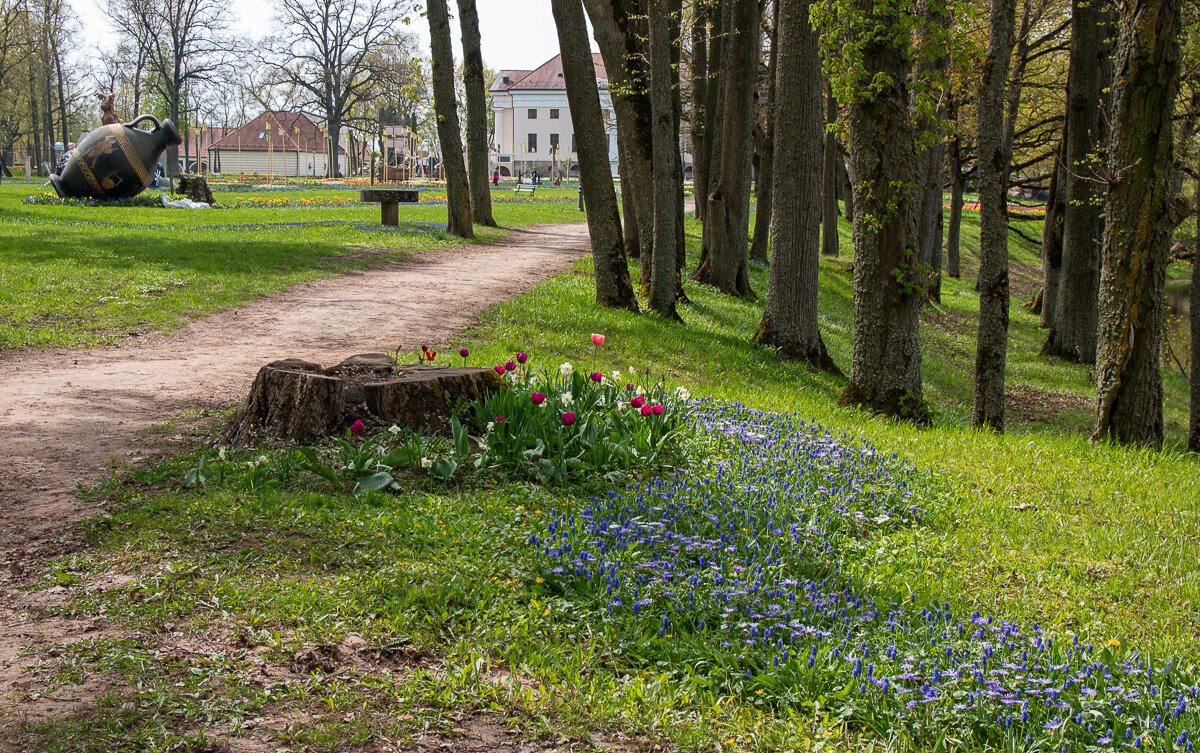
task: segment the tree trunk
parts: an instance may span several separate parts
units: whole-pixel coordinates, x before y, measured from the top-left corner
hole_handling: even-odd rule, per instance
[[[648,284],[652,261],[653,225],[652,120],[649,96],[649,77],[642,40],[646,36],[640,25],[643,10],[639,0],[583,0],[608,74],[617,124],[619,142],[624,138],[628,174],[622,174],[622,190],[630,192],[637,207],[647,209],[634,213],[638,226],[635,236],[640,244],[639,255],[643,268],[642,279]]]
[[[1007,179],[1010,153],[1005,134],[1005,94],[1013,48],[1015,0],[990,0],[989,15],[990,21],[989,44],[977,93],[977,139],[979,158],[977,162],[980,209],[980,270],[978,280],[980,295],[980,311],[975,372],[973,424],[1004,432],[1004,396],[1009,314],[1009,289]]]
[[[772,258],[764,315],[753,341],[774,347],[781,358],[806,361],[817,368],[841,374],[827,352],[818,328],[819,254],[824,141],[821,137],[824,120],[818,38],[809,21],[810,0],[776,0],[776,39],[771,52],[777,77],[775,115],[788,126],[775,132],[775,157],[778,161],[773,194],[775,205],[771,220]]]
[[[449,19],[446,0],[429,0],[427,9],[431,40],[432,84],[438,136],[441,148],[442,165],[447,186],[448,219],[447,230],[450,234],[469,239],[474,239],[472,209],[455,98],[454,67]]]
[[[693,200],[696,218],[703,222],[706,203],[708,179],[708,140],[707,135],[709,113],[706,109],[709,71],[708,58],[708,35],[709,7],[704,0],[696,0],[691,32],[692,38],[692,63],[691,67],[692,111],[691,129],[693,153]]]
[[[1200,295],[1200,184],[1195,188],[1195,209],[1197,221],[1197,231],[1195,235],[1190,294],[1190,414],[1188,448],[1193,452],[1200,453],[1200,300],[1197,300]],[[1200,147],[1196,154],[1200,158]]]
[[[942,135],[945,109],[942,103],[946,86],[939,83],[949,66],[949,53],[947,49],[944,54],[919,64],[917,78],[929,81],[936,88],[931,94],[937,101],[923,118],[919,113],[924,110],[918,106],[917,130],[933,136],[934,141],[918,154],[920,177],[920,205],[918,221],[919,261],[927,270],[930,282],[926,290],[926,298],[940,303],[941,281],[941,260],[943,236],[943,193],[945,162],[945,141]],[[926,0],[923,4],[922,34],[927,38],[937,39],[947,37],[951,19],[950,11],[946,5]]]
[[[670,11],[666,0],[651,0],[648,17],[651,77],[651,101],[653,117],[654,225],[653,252],[653,269],[648,306],[653,310],[672,319],[679,319],[675,304],[677,283],[676,274],[676,214],[674,181],[665,179],[674,172],[675,154],[678,150],[677,137],[674,131],[674,111],[672,98]]]
[[[748,231],[749,163],[752,155],[753,101],[759,55],[759,8],[757,0],[729,0],[725,7],[727,33],[723,46],[723,103],[719,115],[720,131],[717,164],[711,174],[705,233],[709,240],[708,254],[694,277],[729,295],[753,295],[747,272]]]
[[[625,142],[620,131],[617,135],[619,169],[622,179],[621,205],[623,213],[624,247],[627,258],[639,258],[641,254],[637,208],[633,190],[624,176],[629,176],[629,163],[626,154]]]
[[[1103,81],[1103,57],[1107,51],[1104,41],[1109,26],[1104,21],[1105,10],[1093,0],[1073,0],[1068,91],[1066,161],[1066,196],[1062,261],[1055,312],[1056,321],[1043,352],[1087,364],[1096,364],[1098,295],[1100,272],[1100,240],[1104,231],[1102,195],[1093,170],[1097,149],[1102,143],[1101,94],[1107,82]]]
[[[837,170],[839,178],[839,193],[845,218],[852,226],[854,222],[854,191],[847,164],[848,156],[847,150],[839,144]]]
[[[1042,327],[1051,329],[1055,327],[1060,275],[1061,271],[1063,247],[1063,225],[1066,206],[1065,195],[1066,170],[1063,161],[1066,133],[1066,128],[1064,124],[1062,140],[1054,155],[1055,165],[1052,172],[1044,223],[1042,243],[1043,271],[1043,283],[1041,321]]]
[[[950,173],[951,189],[951,201],[950,214],[946,238],[946,270],[949,277],[956,279],[961,277],[960,246],[964,185],[960,138],[956,134],[949,144],[948,168]],[[951,108],[950,116],[952,120],[957,120],[957,104]]]
[[[767,97],[765,105],[765,129],[759,129],[755,123],[755,145],[759,154],[758,168],[755,179],[756,212],[751,246],[749,254],[751,259],[765,263],[769,261],[770,232],[773,207],[773,180],[775,155],[776,112],[777,90],[779,2],[774,2],[773,7],[773,17],[772,22],[773,36],[770,47],[770,56],[767,72]]]
[[[1099,348],[1097,362],[1098,408],[1094,438],[1161,446],[1163,438],[1163,393],[1160,367],[1165,315],[1165,280],[1172,234],[1183,212],[1171,193],[1174,136],[1173,117],[1180,76],[1180,0],[1128,0],[1123,10],[1118,47],[1107,173],[1115,178],[1108,191],[1100,289]]]
[[[497,227],[492,211],[489,168],[489,150],[487,119],[489,114],[486,102],[486,85],[480,46],[479,19],[475,0],[457,0],[460,16],[460,27],[463,52],[463,80],[466,101],[468,182],[470,190],[472,216],[474,221],[486,226]]]
[[[621,223],[609,160],[608,136],[604,130],[594,65],[587,36],[585,15],[580,0],[553,0],[552,7],[562,54],[563,69],[572,121],[574,125],[580,167],[580,185],[583,192],[593,253],[597,301],[601,306],[638,310],[625,256],[621,231]]]
[[[835,133],[831,130],[838,117],[838,107],[828,80],[824,80],[823,85],[825,101],[822,171],[822,212],[821,253],[835,258],[839,253],[838,210],[838,187],[840,150]]]
[[[903,34],[875,35],[875,28],[903,29],[900,7],[896,5],[855,0],[854,12],[862,17],[848,35],[858,54],[859,80],[856,94],[847,105],[850,157],[855,184],[853,357],[850,383],[839,398],[839,404],[859,406],[884,415],[906,417],[925,424],[930,421],[922,390],[918,310],[926,281],[919,276],[917,222],[918,198],[914,192],[919,177],[914,163],[915,137],[909,106],[910,40]]]

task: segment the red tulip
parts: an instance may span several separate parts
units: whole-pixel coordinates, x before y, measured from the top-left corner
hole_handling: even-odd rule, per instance
[[[366,428],[362,420],[355,420],[351,426],[350,430],[353,435],[360,435],[366,431]]]
[[[516,370],[517,367],[515,362],[512,360],[508,360],[504,365],[504,370],[510,372]]]
[[[652,415],[652,407],[647,405],[641,405],[641,416],[646,417]]]
[[[571,426],[576,422],[577,418],[576,414],[573,412],[565,412],[562,416],[562,421],[565,426]]]
[[[603,379],[603,374],[600,372],[594,372],[590,375],[592,382],[600,383]]]
[[[644,397],[640,396],[635,396],[630,402],[631,407],[636,408],[642,408],[645,403]]]
[[[659,416],[663,415],[664,409],[662,405],[655,405],[651,407],[651,409],[654,415]]]
[[[598,346],[603,344],[605,338],[604,334],[592,333],[591,336],[592,343]]]
[[[534,405],[541,405],[545,401],[546,397],[545,393],[538,392],[534,392],[531,396],[531,400]]]
[[[516,359],[517,363],[524,365],[528,359],[528,355],[523,352],[516,354]]]
[[[498,364],[493,367],[497,374],[502,376],[505,372],[505,368],[504,365],[500,365]]]

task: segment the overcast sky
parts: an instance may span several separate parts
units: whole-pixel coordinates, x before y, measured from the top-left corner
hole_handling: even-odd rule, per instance
[[[494,69],[533,69],[557,54],[559,50],[549,0],[477,0],[481,28],[482,48],[485,66]],[[71,0],[79,19],[85,48],[112,47],[114,34],[104,10],[106,0]],[[235,28],[252,36],[261,36],[270,32],[273,3],[269,0],[236,0],[233,5],[237,21]],[[424,17],[414,17],[409,27],[420,36],[424,51],[428,55],[428,26]],[[457,23],[451,22],[456,59],[461,59]],[[454,13],[455,3],[449,2],[450,7]]]

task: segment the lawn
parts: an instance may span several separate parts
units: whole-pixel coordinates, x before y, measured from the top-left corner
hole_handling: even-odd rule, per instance
[[[1036,357],[1044,335],[1022,305],[1036,287],[1036,249],[1014,240],[1009,433],[997,436],[968,427],[977,300],[972,289],[978,221],[968,212],[964,229],[964,278],[943,283],[943,300],[923,313],[924,376],[935,425],[924,429],[833,407],[841,381],[780,360],[748,342],[761,314],[761,301],[735,300],[689,282],[683,324],[593,306],[590,261],[485,314],[483,326],[442,350],[470,349],[470,362],[490,367],[524,351],[539,369],[570,361],[581,371],[631,369],[706,399],[683,446],[688,463],[617,482],[590,476],[566,487],[464,468],[450,483],[431,480],[417,467],[400,477],[401,492],[352,497],[297,469],[291,450],[266,447],[218,457],[204,450],[140,469],[97,490],[112,511],[84,528],[90,547],[48,565],[39,587],[67,587],[66,617],[103,620],[116,629],[45,658],[35,677],[46,689],[107,677],[110,692],[75,716],[25,729],[45,750],[204,749],[210,737],[265,740],[295,750],[400,749],[430,729],[453,736],[464,715],[498,712],[529,735],[579,744],[621,733],[684,750],[1104,750],[1124,746],[1183,751],[1198,731],[1196,655],[1200,655],[1200,477],[1195,458],[1181,451],[1188,385],[1179,374],[1166,375],[1167,450],[1154,452],[1088,444],[1093,390],[1089,368]],[[845,368],[851,348],[849,249],[844,239],[843,258],[822,260],[821,327],[831,354]],[[660,548],[663,531],[696,545],[720,538],[710,563]],[[206,452],[206,488],[188,489],[180,482]],[[804,635],[764,634],[776,608]],[[938,681],[946,683],[945,702],[908,708]],[[730,403],[791,414],[792,421],[716,406]],[[423,452],[447,454],[446,441],[426,437]],[[767,271],[753,267],[752,286],[765,294]],[[282,484],[263,485],[261,467]]]
[[[25,197],[43,195],[42,187],[6,182],[0,188],[0,309],[0,351],[25,347],[103,345],[137,333],[171,330],[190,317],[233,306],[298,283],[384,263],[399,256],[456,245],[444,232],[444,191],[426,190],[421,204],[401,208],[402,226],[396,231],[379,226],[379,206],[359,204],[357,189],[216,191],[217,209],[198,211],[117,206],[27,205]],[[572,190],[543,188],[534,200],[496,188],[495,218],[502,226],[513,227],[535,223],[580,221]],[[476,230],[480,241],[496,241],[505,231],[481,227]]]

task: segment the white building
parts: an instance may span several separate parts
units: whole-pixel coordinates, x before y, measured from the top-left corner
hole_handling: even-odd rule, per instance
[[[327,161],[328,149],[324,133],[318,125],[300,112],[266,111],[245,125],[227,134],[207,147],[207,165],[211,172],[230,174],[247,174],[324,177],[328,172]],[[347,153],[339,144],[337,158],[343,176],[347,170]]]
[[[549,177],[555,172],[578,176],[576,142],[567,97],[560,54],[534,70],[501,70],[491,88],[495,121],[495,149],[499,153],[492,158],[503,177],[529,173],[535,167],[542,176]],[[600,55],[593,54],[605,129],[608,135],[610,164],[613,175],[618,175],[618,156],[615,129],[615,115],[607,84],[607,74]]]

